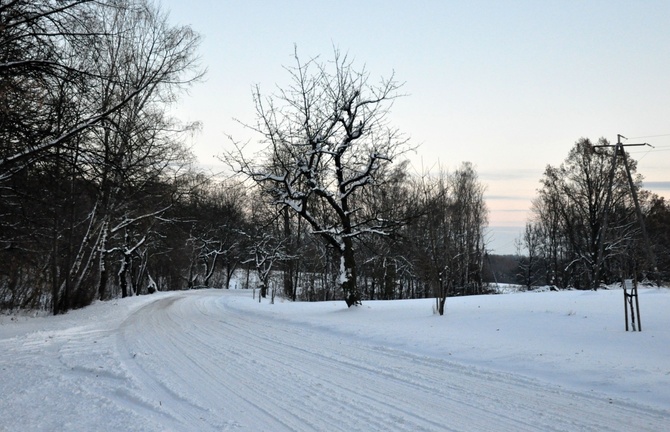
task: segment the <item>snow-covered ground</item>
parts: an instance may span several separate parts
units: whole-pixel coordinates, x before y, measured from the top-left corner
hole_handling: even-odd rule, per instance
[[[670,431],[670,289],[641,289],[642,332],[624,332],[623,297],[621,290],[597,291],[533,292],[448,299],[445,317],[432,315],[433,300],[370,301],[349,310],[343,302],[258,304],[247,290],[206,290],[166,293],[99,303],[58,317],[0,316],[0,431],[128,431],[132,430],[211,431],[338,431],[448,430],[453,431]]]

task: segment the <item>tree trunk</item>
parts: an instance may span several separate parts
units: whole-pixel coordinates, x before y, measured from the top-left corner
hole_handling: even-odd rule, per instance
[[[106,299],[107,271],[107,265],[106,261],[107,253],[106,249],[107,247],[107,242],[109,231],[109,224],[108,220],[104,220],[102,227],[101,240],[99,250],[99,270],[98,293],[98,298],[102,300]]]
[[[349,238],[345,238],[343,242],[344,244],[344,250],[341,256],[340,273],[339,278],[343,292],[345,297],[345,301],[348,307],[361,304],[361,295],[356,283],[356,266],[353,247],[353,241]]]
[[[447,288],[444,281],[442,277],[439,277],[437,282],[432,282],[434,295],[436,300],[436,310],[440,316],[444,315],[444,309],[447,297]]]
[[[215,253],[214,255],[210,266],[206,257],[204,260],[206,268],[205,271],[205,276],[203,282],[204,287],[209,287],[209,282],[214,273],[216,266],[216,264],[219,254]]]
[[[121,267],[118,274],[119,280],[119,286],[120,284],[122,298],[129,297],[128,288],[128,269],[130,265],[130,255],[124,253],[122,258]]]
[[[446,296],[438,299],[438,312],[440,316],[443,316],[444,314],[444,308],[446,301]]]
[[[225,266],[226,270],[226,283],[225,287],[226,289],[230,289],[230,284],[231,278],[232,278],[237,267],[237,264],[231,264],[229,260]]]
[[[292,285],[293,279],[294,263],[292,259],[289,259],[284,262],[283,281],[283,285],[284,295],[292,298],[294,290]],[[292,254],[293,250],[291,246],[292,245],[290,220],[289,208],[287,205],[283,210],[284,234],[284,238],[288,240],[289,248],[288,253]]]

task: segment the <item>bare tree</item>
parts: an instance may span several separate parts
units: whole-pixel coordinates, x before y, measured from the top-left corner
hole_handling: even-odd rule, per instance
[[[400,163],[386,166],[377,176],[377,188],[364,190],[355,203],[356,207],[361,209],[361,217],[371,221],[378,220],[387,220],[387,235],[365,235],[358,238],[358,258],[362,263],[359,274],[363,279],[366,297],[370,299],[392,299],[403,298],[405,277],[408,276],[408,266],[407,251],[403,242],[402,230],[418,213],[416,198],[413,194],[408,169],[408,160]]]
[[[540,270],[540,250],[542,237],[540,227],[532,222],[527,222],[521,235],[515,242],[517,250],[517,254],[521,257],[519,261],[519,270],[518,277],[521,283],[528,289],[530,289],[537,284],[540,278],[539,274]]]
[[[408,227],[409,231],[407,237],[412,240],[412,260],[416,267],[417,276],[429,287],[427,291],[436,298],[435,311],[443,315],[448,292],[448,285],[450,281],[447,277],[447,271],[451,256],[453,256],[453,246],[449,240],[449,233],[451,229],[451,221],[449,215],[449,209],[451,201],[447,171],[441,170],[437,175],[431,177],[426,174],[419,179],[416,186],[417,204],[420,210],[420,217]]]
[[[606,280],[618,276],[617,263],[639,234],[635,219],[626,172],[623,166],[617,168],[613,180],[609,214],[610,220],[607,233],[603,233],[602,226],[606,200],[611,157],[603,152],[599,152],[588,139],[579,139],[570,151],[567,158],[559,167],[547,166],[538,196],[533,203],[533,211],[542,236],[542,252],[548,265],[548,283],[556,283],[563,286],[570,285],[580,288],[597,288],[601,281],[597,277],[597,258],[601,234],[607,236],[603,238],[606,271],[602,272]],[[631,172],[635,173],[636,163],[631,159],[630,164]],[[640,189],[641,177],[635,176],[636,187]],[[601,138],[598,145],[607,145],[607,141]]]
[[[183,73],[194,65],[193,53],[198,44],[198,36],[188,27],[169,27],[164,14],[144,0],[122,0],[112,3],[103,3],[86,0],[32,2],[24,0],[16,0],[0,7],[4,37],[0,37],[0,73],[6,76],[2,84],[10,89],[2,92],[9,100],[4,110],[17,118],[14,122],[0,122],[4,125],[17,125],[6,131],[9,135],[8,141],[17,144],[5,148],[0,158],[1,179],[30,163],[52,148],[64,145],[74,137],[99,124],[130,104],[140,106],[146,103],[146,95],[157,95],[157,87],[170,83],[175,88],[200,77],[202,72],[196,72],[185,81]],[[62,85],[73,88],[77,111],[62,122],[54,123],[43,109],[51,107],[43,101]],[[105,97],[95,92],[99,89],[103,92],[113,91],[114,97]],[[16,106],[17,99],[8,98],[17,94],[22,106]],[[109,67],[100,69],[102,63]],[[31,109],[23,112],[28,105]]]
[[[456,247],[448,271],[453,281],[453,286],[463,290],[462,294],[482,294],[482,289],[481,273],[483,265],[485,248],[484,235],[484,230],[488,223],[488,213],[483,196],[485,189],[484,185],[480,183],[474,166],[468,162],[463,162],[450,178],[453,196],[450,208],[450,213],[452,220],[451,241]]]
[[[663,197],[652,195],[649,200],[649,204],[647,209],[645,209],[646,217],[646,226],[648,230],[649,236],[652,241],[655,255],[658,261],[658,268],[662,269],[660,276],[663,280],[667,281],[670,275],[669,271],[670,267],[670,206]]]
[[[245,240],[247,236],[243,231],[246,227],[246,219],[244,201],[247,197],[244,185],[228,178],[220,183],[204,178],[193,193],[198,197],[191,202],[191,213],[183,223],[189,227],[189,238],[187,242],[192,248],[192,261],[189,267],[189,274],[186,278],[191,289],[194,285],[197,278],[204,287],[210,286],[210,279],[221,269],[225,274],[225,281],[220,283],[228,289],[232,275],[240,263],[246,259]]]
[[[125,296],[133,291],[133,260],[148,256],[146,248],[155,222],[170,205],[171,196],[162,185],[174,177],[174,169],[188,162],[190,156],[182,144],[178,131],[188,130],[169,116],[165,106],[174,101],[179,91],[202,76],[195,54],[199,38],[190,28],[169,26],[166,14],[146,0],[120,0],[112,2],[47,0],[39,2],[17,0],[0,4],[0,114],[0,173],[3,195],[9,201],[0,216],[0,227],[24,227],[22,234],[15,229],[2,229],[0,237],[9,244],[19,244],[37,258],[23,265],[48,268],[46,280],[37,282],[35,286],[51,285],[51,293],[37,297],[50,299],[54,313],[85,305],[97,296],[106,297],[110,270],[118,268],[118,285]],[[120,258],[114,263],[109,258],[112,254]]]
[[[436,299],[435,311],[443,316],[447,295],[480,294],[482,289],[482,272],[485,254],[484,231],[487,224],[487,212],[483,198],[484,186],[478,181],[476,172],[472,164],[466,162],[451,174],[441,170],[436,176],[424,175],[417,184],[417,203],[420,213],[408,228],[408,237],[412,239],[412,257],[418,277],[429,286],[429,290]]]
[[[277,206],[290,208],[309,224],[313,233],[325,240],[339,255],[339,283],[348,306],[360,304],[362,298],[357,282],[354,239],[365,233],[386,234],[388,221],[361,220],[359,209],[353,205],[357,193],[364,188],[375,188],[379,170],[406,150],[406,139],[388,124],[389,107],[397,97],[400,86],[393,77],[381,80],[377,85],[369,84],[369,75],[365,70],[356,71],[348,57],[336,50],[332,66],[314,59],[303,64],[295,54],[296,66],[288,69],[293,83],[274,97],[264,98],[257,86],[254,96],[259,123],[250,127],[263,136],[266,149],[261,161],[250,160],[243,152],[243,146],[237,146],[237,151],[228,154],[227,159],[235,169],[251,178],[273,197]]]

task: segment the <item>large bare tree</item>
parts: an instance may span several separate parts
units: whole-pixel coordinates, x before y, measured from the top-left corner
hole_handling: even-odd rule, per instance
[[[251,178],[273,197],[277,206],[290,208],[311,226],[312,232],[323,239],[336,250],[340,260],[338,281],[348,306],[360,304],[362,298],[356,279],[355,238],[367,233],[386,234],[390,221],[380,219],[370,220],[364,217],[354,203],[356,194],[364,188],[377,188],[377,175],[385,165],[407,150],[407,139],[389,124],[389,110],[399,93],[400,85],[393,76],[373,84],[366,69],[357,70],[349,58],[335,49],[333,61],[324,63],[317,58],[304,63],[295,54],[295,66],[285,69],[290,73],[291,84],[274,96],[264,97],[257,86],[254,93],[258,122],[254,125],[247,125],[262,136],[266,151],[253,160],[243,153],[244,147],[236,144],[236,150],[228,154],[227,159],[237,170]]]

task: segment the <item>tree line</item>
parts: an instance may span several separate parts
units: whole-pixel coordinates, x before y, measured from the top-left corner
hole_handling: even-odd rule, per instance
[[[167,14],[149,0],[42,0],[13,0],[0,5],[0,308],[47,308],[56,314],[102,299],[169,290],[207,286],[227,287],[242,274],[257,281],[261,297],[278,294],[294,300],[345,299],[350,306],[364,300],[437,296],[440,313],[447,295],[482,292],[483,230],[487,222],[482,186],[471,163],[434,176],[412,174],[403,159],[409,141],[389,125],[388,111],[400,88],[394,77],[374,84],[345,57],[336,52],[334,63],[313,59],[289,69],[294,84],[273,98],[254,93],[259,119],[251,128],[261,135],[267,151],[253,159],[239,146],[231,146],[224,160],[242,177],[220,179],[200,173],[183,140],[197,129],[198,124],[184,124],[169,114],[182,91],[204,76],[198,60],[199,35],[189,27],[170,25]]]
[[[442,315],[447,296],[485,293],[484,272],[495,273],[486,252],[484,231],[488,223],[483,186],[472,163],[429,174],[411,172],[405,154],[413,150],[408,139],[390,123],[390,108],[403,94],[394,76],[377,80],[336,49],[328,62],[316,57],[303,62],[296,53],[294,66],[286,68],[291,83],[270,96],[255,88],[256,122],[244,125],[261,139],[262,152],[252,155],[241,143],[231,140],[222,159],[236,175],[221,179],[200,172],[183,139],[198,129],[198,124],[184,124],[169,114],[182,91],[200,80],[205,71],[198,63],[199,35],[189,27],[170,25],[167,14],[149,0],[13,0],[0,5],[0,308],[45,308],[56,314],[103,299],[168,290],[204,287],[258,286],[259,298],[278,295],[294,300],[345,300],[350,307],[366,299],[436,298],[435,310]],[[625,169],[619,166],[608,181],[612,158],[603,139],[596,144],[581,138],[561,166],[547,166],[532,206],[533,215],[519,240],[519,281],[529,287],[543,283],[563,287],[590,288],[632,275],[642,280],[654,264],[663,270],[670,262],[670,208],[664,199],[643,190],[634,159],[629,162],[654,254],[645,254]],[[610,217],[606,231],[602,226],[605,212]]]
[[[148,276],[149,243],[162,241],[158,227],[180,193],[181,172],[191,157],[179,137],[193,128],[169,116],[168,108],[182,89],[203,76],[195,57],[200,38],[188,27],[174,27],[168,22],[167,15],[151,2],[143,0],[92,1],[88,0],[14,0],[0,3],[0,206],[1,282],[0,301],[3,307],[49,307],[56,313],[88,304],[94,299],[129,294],[132,284]]]

